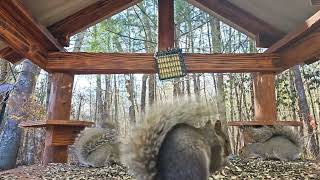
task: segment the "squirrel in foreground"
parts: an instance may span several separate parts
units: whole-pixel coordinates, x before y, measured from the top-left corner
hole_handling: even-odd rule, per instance
[[[106,165],[111,162],[120,162],[120,158],[119,149],[120,142],[116,128],[113,123],[105,123],[106,127],[104,128],[87,128],[82,131],[76,140],[74,144],[76,154],[81,164],[86,166],[99,167]]]
[[[303,148],[302,140],[297,133],[295,133],[290,129],[286,127],[278,126],[264,126],[260,128],[248,128],[243,130],[247,132],[248,137],[251,142],[243,147],[240,151],[240,157],[245,158],[253,158],[270,159],[284,161],[291,161],[295,160],[299,158]]]
[[[222,126],[220,121],[214,121],[217,114],[214,107],[209,106],[202,102],[196,101],[178,99],[173,101],[154,105],[150,112],[145,115],[141,124],[133,129],[131,136],[126,137],[127,142],[122,144],[121,149],[121,161],[129,168],[129,172],[139,180],[207,180],[210,174],[224,166],[226,163],[226,158],[229,154],[231,150],[228,137]]]

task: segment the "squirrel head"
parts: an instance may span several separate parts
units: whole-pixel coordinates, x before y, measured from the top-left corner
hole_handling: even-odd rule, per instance
[[[207,122],[204,129],[204,132],[208,139],[210,143],[209,143],[211,147],[211,162],[210,169],[212,172],[217,170],[221,167],[226,164],[226,158],[230,153],[231,155],[231,148],[229,138],[227,134],[226,128],[224,128],[221,121],[217,120],[214,124],[210,121]],[[216,162],[218,161],[222,161],[220,163]]]
[[[215,128],[215,133],[217,134],[219,141],[224,148],[223,147],[224,152],[224,156],[227,156],[232,153],[231,150],[231,146],[227,130],[222,124],[223,123],[219,120],[218,119],[215,123],[214,130]]]

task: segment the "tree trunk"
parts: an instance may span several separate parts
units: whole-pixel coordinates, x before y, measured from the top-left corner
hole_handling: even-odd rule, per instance
[[[155,99],[155,75],[149,75],[149,79],[148,83],[149,87],[149,94],[148,98],[149,102],[149,106],[150,106],[154,103]]]
[[[82,102],[84,97],[85,96],[80,93],[78,97],[79,99],[79,103],[78,101],[79,105],[78,103],[78,108],[76,116],[76,120],[80,120],[81,111],[82,107]]]
[[[142,22],[144,25],[144,29],[145,39],[144,43],[145,49],[147,53],[151,53],[155,51],[155,46],[153,45],[155,44],[149,43],[153,41],[153,37],[154,37],[151,29],[150,20],[147,14],[143,13],[142,18]],[[155,84],[156,78],[155,80],[155,75],[151,74],[148,77],[148,98],[149,106],[153,104],[155,100],[156,94],[155,96],[156,89]],[[140,6],[141,10],[145,12],[146,12],[146,8],[144,3],[141,3]]]
[[[189,73],[186,77],[186,88],[188,97],[192,96],[191,95],[190,81],[190,78]]]
[[[113,118],[114,122],[118,123],[118,109],[119,111],[118,106],[118,95],[119,91],[117,85],[118,81],[117,80],[117,75],[114,75],[114,116]]]
[[[129,118],[131,123],[135,123],[135,101],[134,84],[134,77],[131,73],[129,76],[129,80],[126,80],[126,89],[128,93],[128,100],[130,101],[129,112]]]
[[[217,76],[217,92],[218,90],[217,94],[218,98],[217,96],[219,117],[220,120],[226,120],[226,113],[225,96],[224,83],[223,79],[223,75],[222,73],[218,73]]]
[[[104,116],[104,112],[102,96],[101,79],[101,75],[96,75],[96,94],[97,110],[96,108],[97,113],[96,124],[98,127],[103,127],[104,121],[105,121]]]
[[[144,75],[142,76],[142,80],[141,95],[141,113],[144,113],[145,112],[146,100],[146,87],[148,76],[149,75]]]
[[[311,155],[316,156],[319,154],[319,148],[317,145],[315,134],[314,135],[313,129],[310,122],[311,120],[310,114],[310,110],[308,104],[306,95],[301,75],[300,67],[301,66],[297,65],[293,67],[293,68],[295,79],[295,83],[298,97],[299,113],[301,118],[304,122],[304,127],[305,127],[308,134],[309,136],[310,134],[310,140],[308,145]]]
[[[226,115],[225,94],[223,77],[223,73],[217,73],[217,104],[219,115],[219,119],[224,120],[226,119]],[[218,19],[214,18],[210,21],[210,23],[212,38],[211,37],[212,45],[212,53],[221,53],[221,43],[220,22]]]
[[[289,85],[291,94],[290,96],[292,104],[291,105],[291,111],[293,120],[297,120],[297,118],[296,111],[297,113],[296,104],[296,97],[297,99],[295,86],[294,79],[294,75],[293,77],[294,73],[292,69],[291,68],[289,75],[290,76],[289,79],[290,87]]]
[[[105,75],[105,83],[106,87],[105,96],[104,106],[105,110],[104,109],[105,113],[105,117],[107,121],[108,121],[112,120],[110,119],[111,103],[112,105],[111,100],[112,99],[111,96],[112,92],[111,87],[111,76],[109,75]]]
[[[192,74],[193,78],[194,89],[194,93],[196,96],[200,96],[200,89],[198,79],[200,78],[196,77],[199,75],[197,74]]]
[[[34,89],[37,77],[41,70],[29,60],[25,60],[23,63],[22,71],[18,78],[15,89],[13,91],[10,98],[9,97],[7,109],[8,115],[5,123],[3,129],[0,134],[0,169],[10,169],[15,167],[20,143],[21,135],[21,129],[17,126],[21,120],[25,120],[23,110],[20,108],[22,104],[27,103]]]

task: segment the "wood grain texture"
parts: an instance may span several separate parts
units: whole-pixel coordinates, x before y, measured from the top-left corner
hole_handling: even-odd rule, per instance
[[[19,0],[2,0],[0,3],[0,35],[3,40],[12,48],[17,52],[22,55],[31,60],[42,68],[44,68],[46,63],[46,59],[47,51],[63,51],[63,47],[58,43],[48,30],[35,21],[31,15]]]
[[[122,11],[136,4],[142,0],[101,0],[83,9],[52,25],[48,28],[56,38],[58,38],[60,43],[66,46],[69,42],[69,38],[73,35],[93,25]]]
[[[41,127],[56,126],[63,126],[80,127],[85,127],[90,126],[94,123],[92,122],[87,121],[71,120],[48,120],[44,121],[29,121],[21,122],[19,125],[19,126],[24,127],[33,127],[37,128]]]
[[[106,74],[147,73],[156,73],[154,55],[146,53],[131,53],[133,54],[125,53],[76,53],[72,52],[68,53],[59,52],[55,53],[49,53],[48,59],[47,70],[53,72],[66,72],[78,74],[89,74],[102,73]],[[193,73],[231,72],[275,72],[281,70],[274,65],[279,59],[278,54],[185,54],[185,61],[188,72]]]
[[[287,48],[281,51],[280,52],[281,62],[280,60],[279,66],[281,66],[284,70],[293,67],[294,65],[301,64],[305,62],[309,63],[318,61],[320,56],[320,29],[318,29],[317,32],[314,32],[308,35],[297,42],[291,45]]]
[[[74,143],[77,136],[80,132],[80,131],[84,129],[86,127],[82,127],[60,126],[54,126],[50,129],[52,129],[52,133],[51,138],[47,139],[46,138],[46,143],[49,144],[51,145],[49,146],[66,146],[71,145]]]
[[[20,123],[18,126],[28,128],[28,127],[35,128],[41,128],[45,126],[46,130],[45,149],[43,159],[43,163],[45,164],[53,162],[56,163],[66,163],[68,158],[68,145],[73,145],[77,136],[80,132],[82,130],[86,127],[91,126],[94,122],[83,121],[61,120],[47,120],[45,121],[28,121]]]
[[[276,105],[275,84],[275,74],[267,73],[253,73],[254,79],[253,84],[254,82],[254,104],[255,120],[258,121],[276,121],[277,117]]]
[[[0,58],[2,58],[14,64],[15,63],[16,63],[24,59],[23,55],[20,54],[15,51],[11,48],[10,47],[6,47],[0,50]]]
[[[298,121],[273,121],[265,120],[261,120],[259,121],[232,121],[227,123],[228,126],[260,126],[264,125],[267,126],[272,125],[289,126],[302,126],[303,124],[302,122]]]
[[[51,75],[51,86],[49,102],[48,111],[48,120],[57,120],[61,119],[68,120],[70,119],[71,105],[72,92],[74,76],[70,74],[62,73],[54,73],[52,74]]]
[[[252,38],[256,39],[258,47],[269,47],[278,40],[285,35],[284,33],[269,24],[249,13],[245,11],[234,5],[226,0],[186,0],[190,3],[206,12],[210,14],[217,15],[221,17],[226,20],[228,24],[238,29],[246,34]]]
[[[174,47],[175,37],[175,33],[174,14],[174,1],[172,0],[158,0],[158,27],[158,49],[161,50],[165,50],[168,48],[172,48]]]
[[[52,120],[60,120],[58,119],[66,120],[70,120],[71,106],[72,92],[74,76],[69,74],[63,73],[55,73],[51,75],[51,88],[48,109],[48,121]],[[46,164],[52,162],[66,162],[68,155],[67,148],[59,148],[53,144],[54,140],[56,137],[56,133],[61,134],[59,131],[66,131],[66,129],[61,127],[49,126],[45,129],[47,130],[46,135],[45,147],[43,155],[43,162]]]
[[[68,161],[68,146],[64,145],[66,146],[50,146],[50,148],[46,148],[47,146],[45,148],[45,154],[43,157],[42,163],[44,164],[53,163],[67,163]],[[47,130],[48,133],[46,133],[46,140],[49,139],[50,139],[52,130]],[[45,141],[46,144],[49,144],[49,142]],[[53,157],[55,158],[52,158]]]

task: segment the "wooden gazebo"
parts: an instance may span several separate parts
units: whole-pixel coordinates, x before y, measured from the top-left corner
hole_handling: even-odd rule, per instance
[[[70,1],[60,0],[0,0],[0,57],[15,63],[26,57],[40,67],[53,75],[48,112],[48,119],[51,123],[55,120],[69,120],[70,114],[73,80],[75,74],[146,73],[156,73],[153,54],[137,53],[99,53],[67,52],[63,47],[68,46],[70,37],[80,31],[142,1],[140,0],[74,0]],[[276,119],[275,86],[275,75],[297,64],[304,63],[311,63],[317,61],[320,53],[320,12],[317,5],[318,1],[303,0],[188,0],[188,2],[210,14],[217,16],[226,23],[255,39],[257,46],[268,48],[265,53],[243,54],[185,54],[185,61],[189,73],[242,72],[254,72],[255,121],[246,123],[253,125],[280,123]],[[173,0],[159,0],[159,17],[158,48],[162,50],[174,46],[174,5]],[[66,162],[67,148],[51,144],[53,131],[47,135],[45,151],[45,162]],[[296,122],[280,122],[285,125],[297,125]]]

